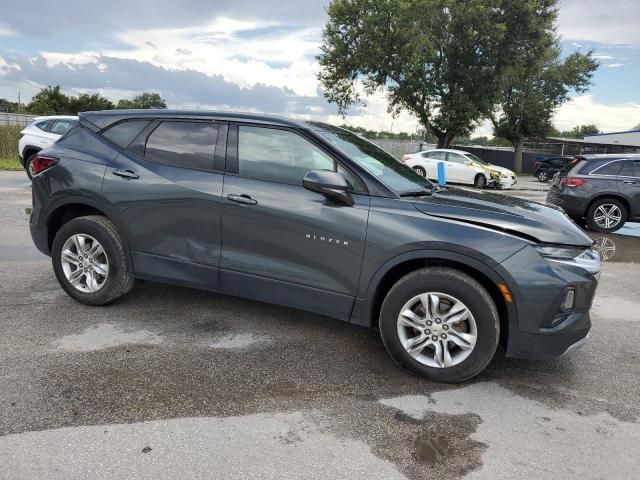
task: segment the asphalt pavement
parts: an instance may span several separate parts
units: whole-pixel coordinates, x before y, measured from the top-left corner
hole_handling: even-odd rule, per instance
[[[202,478],[239,479],[286,478],[412,479],[429,478],[524,479],[540,478],[635,479],[640,468],[640,267],[640,225],[630,224],[617,235],[597,236],[608,254],[592,313],[593,327],[587,346],[574,354],[547,361],[508,360],[500,350],[485,372],[460,386],[435,384],[400,371],[388,357],[378,336],[369,330],[305,312],[205,292],[145,282],[112,306],[96,308],[79,305],[64,294],[53,275],[49,258],[36,251],[31,242],[25,208],[30,206],[30,186],[22,172],[0,172],[0,479]],[[545,187],[532,184],[506,193],[544,201]]]

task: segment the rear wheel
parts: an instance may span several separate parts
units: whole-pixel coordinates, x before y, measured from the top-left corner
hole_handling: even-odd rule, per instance
[[[426,170],[421,166],[415,166],[413,170],[421,176],[426,177]]]
[[[495,305],[490,295],[475,279],[457,270],[437,267],[420,269],[405,276],[392,287],[383,303],[379,320],[381,336],[389,354],[403,368],[434,381],[456,383],[470,378],[483,371],[495,354],[499,338],[499,319]]]
[[[128,265],[123,243],[115,226],[110,220],[102,216],[87,216],[73,219],[62,226],[55,236],[52,248],[52,261],[55,274],[59,282],[68,295],[81,303],[89,305],[107,305],[131,290],[134,279]]]
[[[485,188],[486,184],[486,177],[482,174],[477,174],[474,180],[474,186],[481,189]]]
[[[621,228],[627,220],[628,215],[626,207],[622,202],[614,198],[604,198],[596,201],[592,204],[587,211],[586,220],[590,229],[605,233],[615,232]]]
[[[537,178],[539,182],[543,182],[544,183],[548,181],[549,179],[549,175],[547,171],[541,171],[537,174]]]

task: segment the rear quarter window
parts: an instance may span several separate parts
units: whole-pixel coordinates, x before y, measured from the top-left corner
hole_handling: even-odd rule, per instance
[[[110,127],[102,133],[103,137],[109,140],[122,148],[126,148],[135,138],[150,122],[150,120],[128,120],[116,124]]]

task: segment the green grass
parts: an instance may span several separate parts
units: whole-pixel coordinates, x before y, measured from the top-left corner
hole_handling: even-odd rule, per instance
[[[19,170],[22,168],[19,163],[17,150],[19,137],[19,134],[23,127],[11,125],[0,125],[0,170]]]
[[[14,170],[18,171],[23,169],[23,168],[20,164],[18,159],[16,155],[16,158],[4,159],[6,158],[0,158],[0,170]]]

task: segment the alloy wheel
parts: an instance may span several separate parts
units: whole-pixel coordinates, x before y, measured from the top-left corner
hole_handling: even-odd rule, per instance
[[[82,292],[87,293],[94,293],[101,289],[104,285],[108,277],[109,271],[109,263],[104,249],[100,243],[93,237],[85,234],[75,234],[68,238],[62,247],[61,256],[61,263],[64,274],[66,278],[73,287]]]
[[[620,222],[622,218],[622,213],[620,209],[616,204],[604,203],[596,208],[593,219],[600,228],[607,229],[615,228]]]
[[[400,341],[406,352],[419,362],[430,367],[443,368],[451,367],[459,364],[466,360],[472,352],[477,342],[477,328],[475,320],[471,312],[465,304],[458,299],[450,295],[437,292],[427,292],[416,296],[411,299],[403,306],[397,319],[397,330]]]

